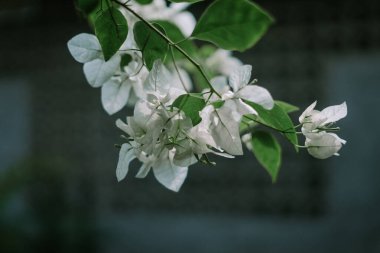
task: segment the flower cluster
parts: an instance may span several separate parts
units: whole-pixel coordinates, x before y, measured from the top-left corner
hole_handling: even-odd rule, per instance
[[[108,25],[119,33],[119,25],[113,15],[120,15],[127,24],[126,37],[117,46],[111,57],[105,58],[102,37],[84,33],[74,36],[68,43],[68,49],[75,60],[83,64],[83,70],[87,81],[93,88],[101,88],[101,102],[106,112],[111,115],[118,112],[127,105],[134,106],[134,116],[127,117],[125,122],[119,119],[115,125],[124,132],[124,142],[120,147],[119,159],[116,171],[118,181],[123,180],[127,175],[131,161],[135,159],[142,164],[136,175],[137,178],[145,178],[151,169],[158,181],[172,191],[178,191],[186,178],[189,166],[197,162],[215,164],[208,159],[209,153],[229,158],[243,154],[242,142],[253,153],[274,178],[280,162],[280,150],[276,141],[272,136],[254,135],[255,128],[260,124],[278,131],[297,147],[298,141],[294,126],[287,114],[297,108],[281,101],[274,101],[268,90],[255,84],[257,79],[251,80],[252,67],[244,64],[229,51],[221,48],[203,48],[207,53],[199,53],[196,58],[202,60],[207,72],[186,52],[176,45],[188,41],[199,24],[191,13],[185,10],[190,3],[174,3],[167,5],[165,0],[154,0],[149,4],[141,4],[137,1],[131,0],[124,4],[115,0],[120,8],[109,7],[107,15],[111,15]],[[332,127],[333,123],[346,116],[347,112],[346,104],[329,107],[320,112],[315,110],[316,101],[299,118],[306,139],[305,146],[312,156],[322,159],[329,157],[337,153],[345,142],[333,133],[337,128]],[[159,37],[150,45],[151,55],[155,59],[147,64],[145,48],[151,35],[147,36],[141,45],[133,27],[139,22],[148,28]],[[216,5],[237,5],[233,8],[250,8],[249,14],[262,15],[262,19],[270,24],[271,18],[260,9],[246,1],[222,1],[216,1]],[[166,21],[177,27],[173,35],[183,37],[179,42],[175,43],[153,24],[148,22]],[[167,61],[165,57],[154,57],[159,53],[160,38],[166,43],[172,54],[172,62]],[[274,152],[275,157],[268,160],[265,151]],[[200,85],[194,71],[207,83]],[[252,39],[248,39],[247,44],[253,44],[256,39],[256,34]],[[173,48],[182,53],[181,57],[176,57]],[[236,48],[246,48],[246,43],[239,43]],[[275,149],[268,149],[268,138]],[[201,93],[188,93],[197,89]],[[207,76],[215,76],[210,81]],[[216,37],[216,46],[220,42]]]
[[[220,99],[215,95],[209,96],[207,104],[199,113],[202,119],[200,123],[195,125],[180,109],[172,107],[174,100],[187,92],[177,82],[173,82],[172,74],[160,61],[156,61],[144,84],[144,89],[147,95],[145,99],[141,99],[136,103],[133,117],[127,117],[126,124],[119,119],[116,125],[128,135],[128,142],[122,145],[117,168],[117,180],[122,180],[127,174],[130,161],[136,158],[143,164],[135,177],[145,177],[151,168],[158,181],[171,190],[178,191],[187,174],[187,167],[202,159],[202,156],[211,153],[231,158],[235,155],[243,155],[243,150],[239,130],[240,118],[246,114],[258,114],[255,110],[247,105],[242,99],[260,104],[270,109],[274,103],[268,91],[262,87],[255,85],[249,85],[251,73],[251,66],[247,65],[237,69],[228,78],[220,76],[212,80],[221,95]],[[203,95],[208,97],[209,91],[205,91]],[[215,106],[216,101],[223,105]]]
[[[338,155],[338,152],[346,141],[340,138],[333,132],[340,129],[332,126],[333,124],[347,115],[347,107],[345,102],[339,105],[333,106],[328,107],[321,111],[316,110],[314,109],[317,103],[316,100],[303,112],[299,118],[299,121],[302,125],[302,132],[306,138],[305,145],[308,151],[313,157],[321,159],[325,159],[333,155]]]

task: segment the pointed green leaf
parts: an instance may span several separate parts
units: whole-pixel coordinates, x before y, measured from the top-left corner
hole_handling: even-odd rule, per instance
[[[276,100],[275,103],[282,108],[285,112],[289,114],[290,113],[295,112],[299,110],[299,107],[293,105],[283,101]]]
[[[111,7],[101,13],[101,15],[96,19],[95,24],[95,33],[101,45],[103,52],[104,57],[106,61],[110,59],[119,49],[124,42],[127,36],[128,32],[128,28],[127,21],[119,10],[115,8]]]
[[[258,116],[255,120],[262,124],[275,129],[283,133],[288,140],[295,145],[295,149],[298,150],[298,138],[292,121],[288,115],[279,105],[275,104],[272,110],[265,110],[262,106],[256,104],[249,101],[244,102],[248,104],[258,112]]]
[[[255,4],[247,0],[217,0],[208,7],[199,20],[191,36],[197,39],[208,41],[222,48],[229,50],[236,50],[243,51],[251,47],[258,42],[260,38],[264,35],[269,27],[273,22],[273,18],[265,11]]]
[[[195,93],[188,93],[190,94],[185,94],[180,96],[173,102],[172,106],[177,108],[184,112],[186,116],[190,118],[194,126],[201,122],[201,117],[199,116],[199,112],[204,108],[206,104],[201,94]]]
[[[135,40],[138,46],[142,51],[144,60],[146,65],[149,70],[153,67],[154,60],[160,59],[164,61],[168,51],[168,44],[158,33],[151,29],[148,25],[141,21],[140,21],[135,24],[134,29],[134,34]],[[167,35],[165,31],[159,24],[153,24],[156,28],[160,30],[163,34]]]
[[[276,182],[279,171],[281,164],[281,147],[277,140],[269,133],[261,131],[257,131],[252,133],[252,150],[259,163],[264,167],[271,177],[273,183]]]

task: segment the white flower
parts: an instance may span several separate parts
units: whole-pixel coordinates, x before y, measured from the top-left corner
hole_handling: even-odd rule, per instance
[[[203,120],[208,123],[212,135],[218,147],[233,155],[242,155],[243,151],[240,137],[239,126],[242,116],[246,114],[253,114],[257,115],[257,112],[250,106],[243,101],[243,99],[256,103],[262,106],[266,109],[270,109],[274,107],[274,102],[270,94],[265,88],[255,85],[249,85],[252,67],[249,65],[244,65],[232,72],[227,81],[226,77],[219,77],[215,78],[211,81],[213,86],[221,96],[221,100],[225,103],[219,108],[215,108],[211,105],[204,108],[200,114]],[[211,99],[211,101],[217,101],[219,98],[214,94]]]
[[[153,106],[168,105],[172,103],[179,96],[186,93],[187,86],[192,85],[187,82],[184,86],[180,81],[177,73],[171,73],[164,65],[161,60],[156,60],[153,65],[152,69],[149,74],[144,83],[145,98],[153,104]],[[188,76],[185,80],[189,80]]]
[[[130,54],[132,58],[131,62],[123,68],[120,67],[121,58],[121,54],[119,51],[107,61],[104,60],[100,44],[95,35],[82,33],[72,38],[68,43],[68,48],[74,59],[81,63],[84,63],[83,69],[87,81],[92,87],[97,88],[101,87],[102,89],[101,101],[104,108],[108,114],[112,115],[122,109],[128,102],[131,95],[135,95],[139,97],[145,96],[142,85],[148,74],[147,70],[143,64],[141,54],[136,52]]]
[[[342,103],[343,104],[328,107],[321,111],[316,110],[314,109],[318,101],[315,101],[303,112],[299,118],[299,121],[302,125],[302,131],[305,136],[309,138],[317,137],[324,133],[324,131],[329,129],[328,125],[334,123],[343,118],[347,116],[347,107],[346,102]]]
[[[195,26],[196,21],[193,15],[189,11],[184,11],[189,5],[189,3],[173,3],[168,6],[164,0],[153,0],[152,3],[145,5],[140,5],[135,1],[131,1],[131,8],[137,13],[148,20],[165,20],[170,21],[176,25],[182,32],[186,36],[190,36]],[[134,23],[138,21],[138,19],[123,8],[119,10],[124,14],[127,19],[129,27],[133,27]]]
[[[148,72],[145,67],[142,68],[140,64],[136,61],[132,61],[124,68],[124,72],[120,72],[120,75],[112,78],[106,82],[102,86],[101,95],[101,99],[103,107],[107,113],[111,115],[119,111],[127,104],[132,92],[139,97],[143,96],[144,92],[142,89],[143,82],[148,74]]]
[[[313,157],[321,159],[325,159],[333,155],[338,155],[338,152],[346,141],[340,138],[335,134],[329,132],[337,129],[331,127],[331,123],[332,124],[343,118],[347,116],[347,106],[345,102],[339,105],[332,106],[328,107],[321,111],[315,110],[315,107],[317,102],[315,101],[303,112],[299,118],[299,121],[302,125],[302,133],[306,136],[305,145],[309,152]]]
[[[210,57],[206,59],[205,64],[206,68],[211,71],[217,73],[228,76],[229,75],[234,71],[243,65],[241,61],[238,59],[232,56],[232,52],[230,51],[225,50],[221,49],[217,49]]]
[[[336,134],[323,132],[320,136],[311,139],[307,138],[305,142],[305,146],[307,146],[307,151],[308,149],[309,154],[316,158],[321,159],[325,159],[330,157],[333,155],[338,155],[338,151],[341,149],[342,145],[346,143],[346,141],[338,137]]]

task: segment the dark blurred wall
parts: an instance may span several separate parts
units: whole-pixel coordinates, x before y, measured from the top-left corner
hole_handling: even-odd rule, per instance
[[[290,144],[285,143],[283,164],[278,183],[272,186],[268,176],[248,152],[244,157],[232,160],[216,159],[217,167],[193,166],[180,193],[176,194],[164,189],[151,175],[145,180],[134,179],[132,170],[126,181],[117,184],[114,176],[118,152],[113,145],[119,142],[119,132],[114,125],[115,120],[132,113],[127,109],[112,117],[107,116],[100,105],[100,91],[86,84],[81,65],[75,62],[68,53],[66,42],[76,34],[91,31],[75,11],[72,1],[19,1],[0,1],[0,27],[2,31],[0,43],[0,229],[0,252],[96,252],[279,252],[380,252],[380,221],[376,214],[380,212],[380,197],[377,147],[379,122],[376,118],[380,57],[380,2],[375,0],[352,1],[298,0],[256,1],[275,16],[276,24],[256,47],[239,56],[245,63],[253,65],[255,78],[270,90],[275,98],[291,102],[304,108],[318,98],[320,108],[348,100],[349,116],[339,124],[343,130],[341,134],[349,143],[341,150],[341,157],[325,161],[312,160],[304,151],[296,155]],[[191,8],[199,15],[210,1],[206,1]]]

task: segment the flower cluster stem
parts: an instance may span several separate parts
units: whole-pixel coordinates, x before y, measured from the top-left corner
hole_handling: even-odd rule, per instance
[[[168,37],[148,21],[143,18],[142,16],[137,13],[126,4],[118,1],[119,0],[112,0],[112,1],[121,6],[136,17],[143,22],[151,29],[155,32],[163,39],[169,44],[169,46],[173,47],[176,49],[188,60],[196,67],[202,76],[207,82],[207,84],[213,93],[215,93],[218,97],[222,96],[214,89],[201,65],[197,62],[185,51],[176,43],[175,43]]]

